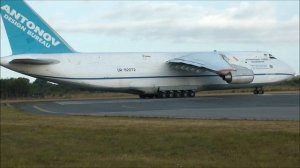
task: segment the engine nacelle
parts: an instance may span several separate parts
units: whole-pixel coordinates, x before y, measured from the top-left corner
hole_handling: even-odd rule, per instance
[[[235,70],[237,71],[234,71],[230,72],[223,77],[223,78],[227,83],[234,84],[247,84],[251,83],[254,79],[254,75],[253,71],[247,68],[240,67]]]

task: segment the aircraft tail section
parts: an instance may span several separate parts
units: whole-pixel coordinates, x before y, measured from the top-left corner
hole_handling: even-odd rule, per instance
[[[34,11],[22,0],[1,0],[1,15],[7,34],[12,51],[12,55],[21,54],[48,53],[71,53],[75,52],[62,38]]]

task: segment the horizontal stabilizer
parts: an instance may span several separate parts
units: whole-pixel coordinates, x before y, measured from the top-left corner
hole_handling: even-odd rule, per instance
[[[26,58],[23,58],[19,59],[15,59],[9,62],[11,64],[24,64],[37,65],[41,65],[56,64],[60,62],[58,60],[50,59],[36,59]]]

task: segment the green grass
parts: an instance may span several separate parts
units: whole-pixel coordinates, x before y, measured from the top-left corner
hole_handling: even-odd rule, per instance
[[[70,167],[189,167],[299,167],[299,122],[295,121],[246,121],[212,120],[168,119],[142,118],[100,117],[72,116],[50,116],[31,114],[21,112],[12,107],[1,106],[1,167]]]

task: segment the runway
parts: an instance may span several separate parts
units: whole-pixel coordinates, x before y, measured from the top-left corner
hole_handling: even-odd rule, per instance
[[[187,118],[210,119],[236,119],[259,120],[299,120],[299,94],[266,94],[264,95],[245,95],[223,96],[207,96],[191,98],[163,99],[131,99],[109,100],[87,100],[65,101],[46,102],[17,104],[16,106],[22,110],[28,112],[57,115],[84,115],[107,116],[149,117]]]

